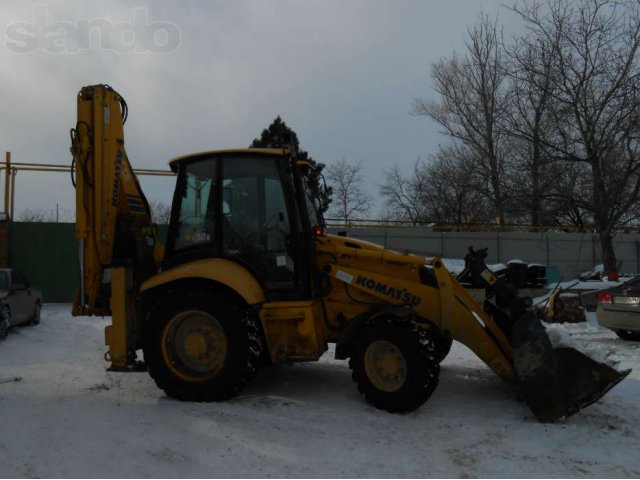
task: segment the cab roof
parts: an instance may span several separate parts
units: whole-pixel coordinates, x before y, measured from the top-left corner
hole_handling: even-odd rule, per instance
[[[236,154],[267,155],[282,156],[286,149],[280,148],[236,148],[234,149],[228,149],[205,151],[193,153],[177,157],[170,160],[169,164],[172,170],[173,170],[182,162],[195,158],[205,156]]]

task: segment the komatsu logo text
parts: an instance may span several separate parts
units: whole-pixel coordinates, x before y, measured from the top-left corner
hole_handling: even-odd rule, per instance
[[[389,286],[384,283],[359,275],[356,280],[356,284],[365,288],[387,296],[400,301],[406,304],[417,306],[421,303],[422,299],[414,295],[405,288],[397,288]]]
[[[122,150],[118,150],[116,157],[115,164],[115,172],[113,184],[112,201],[112,206],[115,207],[118,205],[119,196],[120,176],[121,171],[123,154]]]

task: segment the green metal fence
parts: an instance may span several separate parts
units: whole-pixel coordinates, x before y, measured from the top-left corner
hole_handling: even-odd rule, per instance
[[[79,265],[74,223],[36,223],[14,222],[9,225],[9,265],[23,272],[32,284],[41,288],[45,302],[72,302],[76,290],[79,284]],[[158,233],[163,242],[166,235],[167,226],[159,226]]]
[[[79,267],[77,249],[77,243],[75,239],[75,225],[70,223],[30,223],[14,222],[9,227],[9,260],[11,267],[21,270],[33,285],[40,287],[43,293],[44,302],[71,302],[79,279]]]

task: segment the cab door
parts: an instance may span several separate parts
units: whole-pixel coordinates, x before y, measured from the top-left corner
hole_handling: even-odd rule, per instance
[[[229,156],[222,159],[222,209],[223,255],[239,262],[254,274],[263,286],[268,300],[287,300],[308,298],[308,279],[305,272],[300,220],[288,174],[282,156]]]

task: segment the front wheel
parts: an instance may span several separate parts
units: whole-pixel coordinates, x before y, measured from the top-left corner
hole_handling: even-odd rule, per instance
[[[166,394],[177,399],[189,401],[208,401],[228,399],[237,394],[247,383],[255,371],[261,354],[261,343],[257,321],[245,305],[209,288],[196,289],[182,289],[170,292],[159,302],[148,318],[143,351],[150,375]]]
[[[432,332],[418,329],[414,322],[391,317],[369,321],[360,332],[355,342],[349,364],[352,371],[352,377],[360,392],[364,394],[368,402],[381,409],[394,413],[413,411],[428,400],[436,388],[440,371],[435,341]]]

